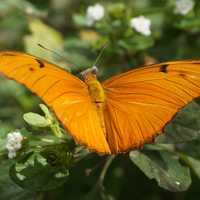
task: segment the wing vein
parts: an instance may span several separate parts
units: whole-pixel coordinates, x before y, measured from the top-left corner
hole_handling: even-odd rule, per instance
[[[54,86],[55,88],[55,84],[56,85],[62,81],[66,80],[65,81],[67,80],[65,79],[58,79],[58,80],[51,84],[44,92],[41,96],[43,98],[46,94],[47,96],[47,94]]]

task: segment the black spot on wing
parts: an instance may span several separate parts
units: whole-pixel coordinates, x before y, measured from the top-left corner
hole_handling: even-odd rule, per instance
[[[185,78],[186,76],[186,74],[182,73],[180,73],[179,76],[182,76],[180,77]]]
[[[162,65],[160,68],[160,72],[167,73],[167,69],[168,65],[166,64]]]
[[[44,68],[45,67],[44,63],[40,60],[39,59],[35,59],[39,65],[40,68]]]
[[[30,71],[34,71],[34,68],[32,67],[29,68]]]

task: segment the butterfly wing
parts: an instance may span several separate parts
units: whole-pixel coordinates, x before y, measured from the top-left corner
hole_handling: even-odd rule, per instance
[[[87,87],[85,83],[76,77],[52,64],[38,58],[25,54],[17,52],[0,52],[0,74],[2,74],[23,84],[33,92],[43,99],[44,102],[52,108],[57,116],[63,124],[76,139],[79,142],[87,145],[91,149],[93,149],[99,152],[110,152],[109,148],[102,129],[96,109],[90,99]]]
[[[151,66],[133,70],[110,78],[102,83],[107,99],[104,112],[106,128],[108,133],[107,138],[109,144],[112,152],[117,152],[126,151],[131,148],[139,147],[153,139],[156,135],[160,133],[164,126],[172,119],[179,109],[186,105],[190,101],[196,97],[200,96],[200,61],[175,61],[173,62],[169,62],[157,64]]]

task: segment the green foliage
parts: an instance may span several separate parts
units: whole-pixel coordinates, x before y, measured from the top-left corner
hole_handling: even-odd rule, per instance
[[[46,158],[36,153],[30,153],[30,154],[23,157],[10,168],[10,175],[13,181],[22,187],[29,190],[34,191],[43,191],[57,188],[58,187],[68,180],[65,178],[68,177],[69,173],[68,169],[63,167],[61,162],[59,165],[54,165],[48,160],[46,159],[49,159],[49,154]],[[55,155],[51,153],[51,158]]]
[[[0,171],[1,171],[0,182],[0,191],[1,197],[2,199],[13,200],[19,200],[23,199],[32,200],[35,198],[35,193],[33,192],[28,191],[23,189],[18,186],[10,179],[9,174],[9,168],[11,163],[7,161],[5,162],[1,162]]]
[[[193,102],[191,102],[184,108],[183,108],[181,112],[178,112],[175,118],[164,130],[164,134],[157,138],[156,141],[162,143],[180,143],[195,140],[193,139],[198,139],[200,136],[200,131],[199,133],[200,125],[200,117],[199,119],[200,113],[199,106],[197,103]],[[195,113],[194,111],[195,109]]]
[[[179,111],[173,121],[168,124],[163,130],[163,134],[156,138],[155,143],[145,145],[142,149],[114,157],[105,156],[90,152],[85,148],[76,144],[63,128],[51,111],[43,104],[38,105],[41,101],[22,86],[1,77],[0,84],[0,199],[14,200],[27,199],[95,199],[104,200],[133,198],[142,200],[151,199],[182,199],[191,200],[199,198],[200,174],[200,111],[199,99],[195,100]],[[195,6],[186,14],[181,14],[174,11],[176,6],[176,0],[155,0],[95,1],[77,1],[53,0],[49,1],[23,0],[2,0],[0,4],[0,49],[6,49],[19,50],[33,54],[56,64],[77,75],[86,68],[92,66],[103,46],[107,45],[102,57],[98,63],[100,79],[104,79],[112,75],[131,69],[135,66],[166,60],[189,58],[198,58],[200,49],[200,4],[198,0],[193,0]],[[6,147],[7,133],[16,129],[20,130],[24,138],[21,149],[17,153],[17,157],[12,160],[8,160]],[[150,35],[143,34],[130,26],[130,19],[142,15],[151,20]],[[103,17],[92,24],[88,24],[87,7],[100,2],[106,11]]]
[[[25,113],[23,117],[26,122],[31,125],[37,127],[48,127],[51,123],[51,121],[49,121],[42,116],[38,114],[34,113]]]
[[[159,153],[160,155],[153,154],[153,153],[149,155],[138,151],[133,151],[131,152],[130,153],[130,159],[144,172],[147,177],[151,179],[153,178],[157,181],[159,186],[171,191],[177,192],[178,191],[183,191],[187,190],[191,183],[190,173],[189,172],[189,168],[183,166],[179,163],[178,158],[178,157],[172,154],[165,151],[160,151]]]

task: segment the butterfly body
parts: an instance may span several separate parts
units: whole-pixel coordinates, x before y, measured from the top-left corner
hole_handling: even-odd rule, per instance
[[[97,70],[96,67],[91,67],[93,68],[89,68],[82,72],[82,74],[84,78],[85,83],[87,84],[90,97],[91,101],[95,106],[96,111],[98,116],[101,128],[103,131],[105,137],[108,137],[106,136],[107,132],[106,129],[104,116],[105,102],[105,93],[103,88],[101,84],[97,79],[96,72],[97,74]]]
[[[105,100],[105,95],[104,90],[101,84],[97,79],[96,75],[96,71],[95,73],[92,68],[88,68],[86,71],[85,75],[84,76],[84,80],[88,87],[89,92],[92,102],[96,103],[100,103],[104,104]]]
[[[84,80],[83,81],[53,64],[39,58],[24,53],[8,51],[4,51],[0,53],[0,73],[24,85],[39,96],[55,113],[64,126],[77,142],[84,144],[90,149],[103,153],[114,153],[125,152],[130,149],[141,147],[146,143],[151,141],[162,131],[166,124],[170,122],[176,113],[189,102],[200,95],[200,60],[188,60],[167,62],[153,65],[129,71],[112,77],[102,82],[97,80],[95,67],[89,68],[82,73]]]

